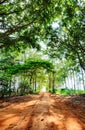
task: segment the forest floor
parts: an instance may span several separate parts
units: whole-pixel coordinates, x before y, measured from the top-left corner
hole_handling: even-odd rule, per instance
[[[48,93],[40,93],[35,95],[20,96],[8,98],[3,101],[4,100],[0,100],[0,130],[85,130],[85,95],[64,96]]]

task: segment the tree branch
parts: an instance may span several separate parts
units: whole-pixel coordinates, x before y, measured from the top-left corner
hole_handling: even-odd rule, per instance
[[[8,1],[9,0],[1,0],[0,3],[1,4],[2,4]]]
[[[34,23],[35,19],[36,20],[36,18],[34,19],[29,23],[19,26],[19,24],[9,29],[5,32],[2,34],[0,34],[0,39],[4,38],[11,34],[19,31],[24,28],[25,28],[31,24]]]

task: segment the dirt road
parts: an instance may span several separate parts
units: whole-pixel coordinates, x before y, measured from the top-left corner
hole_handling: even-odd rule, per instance
[[[84,104],[85,97],[80,98],[80,99],[76,97],[69,97],[71,96],[66,97],[52,94],[48,93],[41,93],[37,95],[31,95],[19,97],[15,97],[8,99],[6,100],[8,101],[1,101],[0,104],[0,130],[85,130],[85,102]]]

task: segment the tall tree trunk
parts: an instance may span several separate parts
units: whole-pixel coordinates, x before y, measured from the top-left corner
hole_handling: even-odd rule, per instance
[[[49,73],[49,91],[51,91],[51,73]]]
[[[74,93],[76,89],[75,78],[75,71],[73,69],[73,74],[74,86],[73,84],[74,88]]]
[[[55,91],[55,87],[54,89],[55,85],[55,74],[53,72],[53,76],[52,87],[52,91],[54,94]]]
[[[35,87],[35,80],[33,76],[33,88],[32,88],[34,91]]]
[[[77,83],[77,87],[79,91],[80,87],[78,86],[80,86],[79,81],[79,77],[80,79],[79,74],[78,72],[76,75]]]
[[[83,87],[84,91],[85,89],[85,85],[84,76],[84,72],[82,68],[81,69],[82,79]]]
[[[65,89],[67,85],[66,84],[66,77],[65,80]]]
[[[36,72],[35,75],[35,79],[34,77],[35,83],[35,93],[36,91]]]

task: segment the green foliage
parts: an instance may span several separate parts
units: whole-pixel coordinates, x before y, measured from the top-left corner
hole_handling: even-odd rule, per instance
[[[84,29],[85,23],[85,14],[84,16],[85,8],[85,4],[84,0],[35,0],[37,1],[31,0],[1,0],[0,3],[0,50],[1,48],[0,55],[0,77],[5,77],[5,76],[9,78],[8,81],[9,82],[13,75],[20,75],[24,74],[24,77],[29,76],[27,77],[31,79],[35,78],[35,73],[37,78],[39,75],[39,70],[44,69],[45,71],[51,73],[49,72],[55,73],[54,67],[52,63],[46,60],[43,60],[35,55],[32,55],[33,59],[28,57],[24,56],[24,60],[20,60],[24,62],[22,63],[21,64],[19,58],[16,57],[22,54],[19,52],[25,52],[26,48],[36,48],[39,50],[41,49],[40,45],[40,41],[45,43],[47,48],[43,51],[49,55],[50,59],[54,58],[59,62],[54,63],[57,64],[55,68],[56,68],[56,77],[55,75],[56,83],[60,83],[66,80],[64,79],[69,76],[68,75],[70,71],[74,71],[78,72],[80,65],[85,71],[85,27]],[[52,24],[54,23],[58,25],[57,26],[53,28]],[[5,51],[6,53],[3,52]],[[41,78],[44,79],[46,78]]]
[[[32,93],[33,94],[37,94],[41,91],[38,89],[35,90],[37,91],[33,90]]]
[[[43,68],[47,70],[48,71],[53,71],[54,68],[51,62],[45,60],[39,59],[38,60],[32,59],[31,60],[27,59],[29,60],[25,62],[27,63],[15,65],[11,67],[9,67],[9,70],[8,68],[7,73],[12,75],[17,73],[21,73],[25,71],[23,70],[27,70],[28,72],[33,71],[35,72],[38,68]]]
[[[39,46],[38,41],[44,37],[46,28],[50,24],[52,20],[55,16],[55,9],[54,4],[55,6],[56,1],[48,0],[50,1],[45,2],[45,0],[39,0],[41,1],[35,0],[37,1],[31,0],[27,1],[27,0],[22,1],[24,0],[17,1],[19,0],[14,0],[12,1],[11,0],[7,1],[1,2],[0,7],[0,18],[1,28],[2,26],[0,33],[0,48],[13,46],[17,49],[18,48],[20,48],[20,46],[24,46],[24,47],[28,46],[37,47],[39,50]]]
[[[20,82],[19,85],[18,92],[19,90],[20,95],[24,95],[30,93],[32,93],[32,90],[28,82],[29,81],[24,80]]]
[[[62,89],[57,89],[55,92],[56,94],[67,95],[80,94],[85,94],[85,91],[83,90],[76,90],[65,88],[60,88]]]
[[[0,96],[3,97],[7,95],[9,95],[10,97],[12,90],[10,85],[10,81],[9,78],[4,76],[5,77],[1,76],[3,77],[0,77]]]
[[[74,60],[76,65],[77,63],[78,67],[79,65],[85,70],[85,53],[85,35],[84,26],[85,21],[84,17],[85,3],[83,0],[81,2],[77,1],[63,0],[61,2],[62,11],[61,9],[60,19],[59,17],[56,21],[53,21],[58,24],[58,27],[54,28],[50,27],[49,29],[48,27],[46,38],[47,36],[48,53],[51,57],[55,57],[60,59],[64,58],[68,61],[70,58],[73,62]],[[57,17],[57,12],[56,14],[56,19]]]

